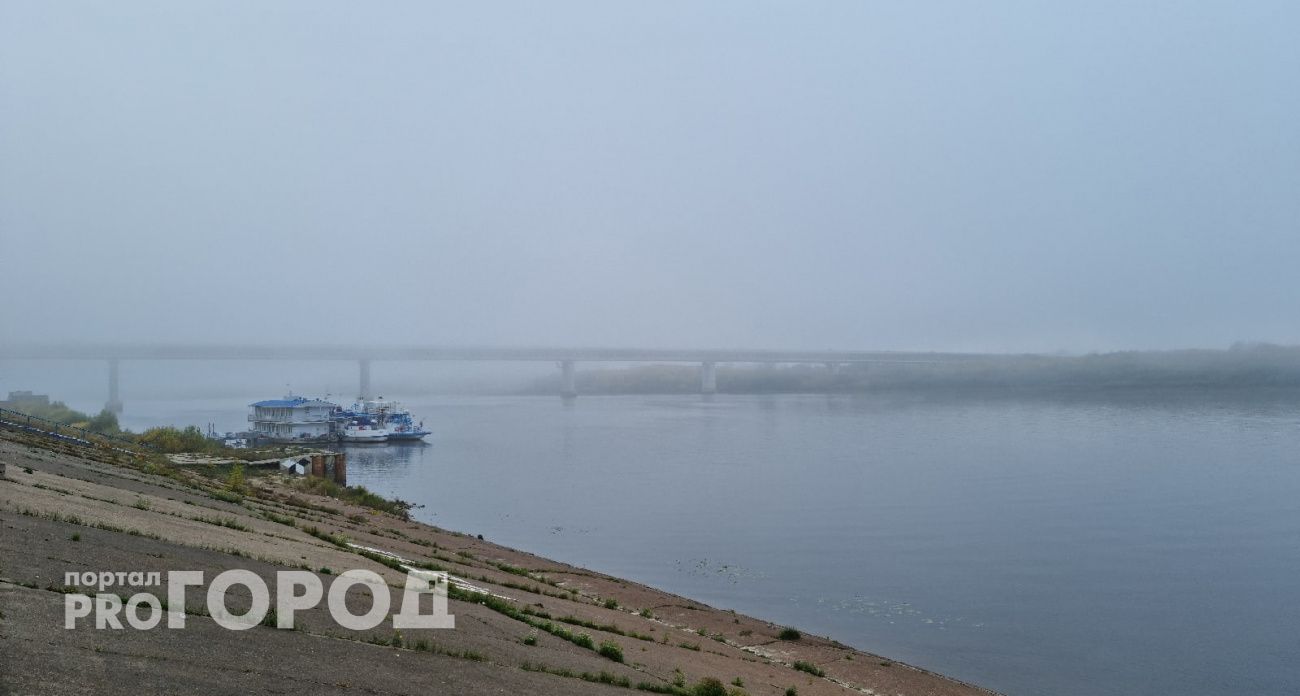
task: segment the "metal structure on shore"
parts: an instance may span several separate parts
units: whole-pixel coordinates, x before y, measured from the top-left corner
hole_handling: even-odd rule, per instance
[[[155,449],[147,444],[116,436],[96,432],[72,425],[0,407],[0,427],[34,434],[51,439],[86,447],[105,449],[138,457],[144,452],[151,452]]]

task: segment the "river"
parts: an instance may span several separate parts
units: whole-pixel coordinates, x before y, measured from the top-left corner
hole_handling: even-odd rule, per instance
[[[414,397],[402,400],[435,431],[427,445],[351,447],[349,482],[422,505],[414,514],[425,521],[841,640],[849,644],[1011,694],[1300,693],[1300,399],[1243,394],[1197,395],[1176,393],[1056,399],[955,396],[587,396],[568,403],[549,397]],[[220,429],[244,428],[247,399],[131,402],[122,422],[128,427],[215,422]]]

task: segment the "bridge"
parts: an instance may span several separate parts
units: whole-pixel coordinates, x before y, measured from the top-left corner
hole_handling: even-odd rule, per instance
[[[719,363],[764,364],[823,364],[834,370],[844,364],[871,363],[911,363],[930,364],[988,358],[980,354],[887,351],[756,350],[752,349],[674,349],[563,347],[492,347],[323,345],[124,344],[71,344],[63,345],[0,345],[0,360],[84,360],[105,361],[108,374],[108,397],[105,408],[119,414],[123,406],[120,396],[119,362],[125,361],[191,360],[356,361],[359,374],[359,396],[371,399],[371,362],[397,361],[553,362],[561,371],[561,396],[568,398],[577,397],[575,365],[579,362],[602,362],[693,363],[701,365],[701,393],[709,394],[717,392],[716,368]]]

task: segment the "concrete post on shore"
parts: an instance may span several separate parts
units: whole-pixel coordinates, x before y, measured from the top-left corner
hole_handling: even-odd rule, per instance
[[[325,478],[325,464],[323,455],[319,454],[313,454],[311,457],[311,476]]]
[[[370,359],[361,359],[359,362],[359,394],[360,400],[366,400],[372,398],[371,385]]]
[[[346,467],[346,453],[337,453],[333,455],[334,463],[333,478],[334,482],[342,486],[347,486]]]
[[[119,389],[119,360],[111,357],[108,361],[109,374],[108,372],[108,399],[104,408],[110,412],[116,414],[120,414],[123,410],[123,405],[120,398]]]
[[[560,365],[562,373],[561,396],[566,399],[575,398],[577,395],[576,383],[575,364],[573,360],[563,360]]]
[[[701,376],[701,392],[707,395],[717,393],[716,372],[716,363],[713,361],[706,361],[702,363]]]

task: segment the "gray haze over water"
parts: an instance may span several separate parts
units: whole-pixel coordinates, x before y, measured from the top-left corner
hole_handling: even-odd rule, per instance
[[[569,345],[1033,352],[1225,347],[1239,340],[1300,344],[1300,89],[1300,2],[557,2],[537,3],[0,2],[0,343],[86,342]],[[353,481],[424,504],[424,519],[814,631],[1014,694],[1297,693],[1297,395],[1172,392],[1013,398],[944,395],[587,397],[449,396],[473,390],[517,391],[553,365],[376,364],[377,392],[406,399],[436,432],[427,447],[371,449],[348,468]],[[359,386],[356,363],[123,362],[123,427],[192,424],[244,429],[247,402],[292,391],[349,402]],[[34,389],[94,412],[107,397],[104,362],[0,362],[0,390]]]
[[[1225,346],[1237,339],[1300,342],[1293,315],[1300,216],[1300,93],[1292,84],[1300,64],[1300,5],[1291,2],[887,3],[642,2],[450,3],[232,2],[0,2],[0,269],[9,297],[0,307],[0,340],[338,342],[875,348],[1000,351]]]

